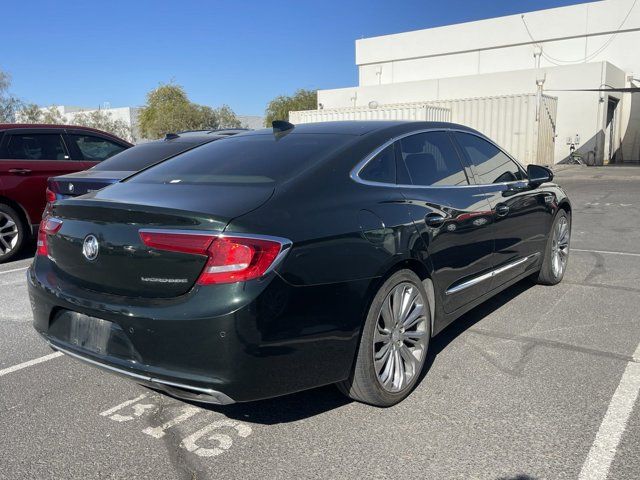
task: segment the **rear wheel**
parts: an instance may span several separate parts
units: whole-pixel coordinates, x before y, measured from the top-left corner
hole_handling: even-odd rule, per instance
[[[5,204],[0,204],[0,263],[7,261],[15,255],[20,249],[24,241],[25,235],[25,229],[24,224],[17,212],[11,207]]]
[[[417,275],[409,270],[400,270],[385,281],[376,294],[369,308],[354,368],[350,378],[338,384],[338,388],[352,399],[380,407],[390,406],[399,402],[408,396],[417,382],[424,368],[431,332],[430,310],[425,289]]]
[[[570,236],[571,228],[569,215],[563,210],[559,210],[554,220],[547,244],[545,255],[541,269],[538,276],[538,283],[545,285],[555,285],[562,281],[565,273],[568,262],[570,246]]]

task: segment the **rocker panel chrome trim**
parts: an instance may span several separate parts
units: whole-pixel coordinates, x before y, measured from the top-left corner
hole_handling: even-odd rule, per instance
[[[481,282],[492,278],[511,269],[516,267],[536,258],[540,255],[540,251],[533,254],[516,260],[503,266],[462,283],[446,290],[446,295],[454,294],[464,290]]]

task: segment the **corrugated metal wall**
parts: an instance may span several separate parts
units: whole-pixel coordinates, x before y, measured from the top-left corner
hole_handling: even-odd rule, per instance
[[[449,121],[471,127],[483,133],[500,145],[522,163],[554,164],[555,127],[557,106],[557,98],[544,95],[523,94],[517,95],[450,100],[421,103],[382,105],[375,109],[359,107],[290,112],[290,122],[295,123],[304,123],[347,120],[400,120]],[[540,119],[536,121],[537,108]]]
[[[466,125],[483,133],[505,149],[522,163],[553,164],[553,148],[555,136],[555,125],[557,98],[542,95],[538,105],[538,96],[534,94],[516,95],[465,99],[431,102],[435,105],[450,109],[452,122]],[[536,113],[539,106],[539,121],[536,121]]]
[[[544,164],[553,165],[555,160],[556,119],[557,117],[557,97],[553,97],[542,95],[541,100],[538,142],[538,164]]]
[[[289,115],[289,121],[296,124],[319,122],[351,120],[405,120],[428,121],[451,121],[450,111],[446,108],[436,106],[424,103],[412,103],[410,104],[402,104],[382,105],[374,109],[362,107],[300,111],[292,111]]]

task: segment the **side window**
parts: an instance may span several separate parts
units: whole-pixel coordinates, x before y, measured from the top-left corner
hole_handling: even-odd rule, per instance
[[[84,160],[91,161],[101,161],[125,150],[125,147],[103,138],[87,135],[69,134],[68,138],[76,144],[82,155]]]
[[[468,181],[461,161],[447,133],[443,132],[427,132],[404,137],[399,141],[402,157],[414,185],[427,186],[449,186],[468,185]]]
[[[393,144],[388,146],[367,163],[365,167],[359,172],[359,177],[363,180],[374,182],[396,184],[396,165],[394,145]]]
[[[58,134],[11,134],[8,139],[5,154],[4,156],[9,159],[32,160],[65,160],[69,158],[62,140],[62,137]]]
[[[524,174],[517,164],[498,148],[489,142],[479,137],[474,135],[456,132],[455,136],[461,147],[469,159],[475,166],[480,178],[481,184],[489,184],[524,180]]]

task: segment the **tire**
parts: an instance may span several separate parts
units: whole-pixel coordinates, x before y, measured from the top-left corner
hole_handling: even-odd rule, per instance
[[[0,263],[6,262],[16,255],[20,250],[24,242],[26,235],[25,225],[20,216],[13,208],[5,204],[0,203]]]
[[[379,289],[372,301],[367,314],[354,367],[349,378],[337,385],[341,392],[354,400],[380,407],[388,407],[400,402],[409,395],[421,377],[425,366],[431,332],[431,322],[430,307],[426,290],[417,275],[409,270],[400,270],[387,279]],[[394,313],[394,305],[403,305],[396,300],[401,298],[409,301],[415,294],[414,301],[402,312]],[[374,363],[374,354],[380,359]]]
[[[542,266],[537,279],[538,283],[544,285],[555,285],[561,282],[564,276],[568,264],[570,247],[571,221],[569,214],[561,208],[556,215],[550,231],[544,255]]]

